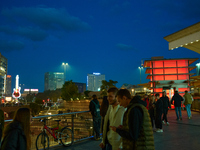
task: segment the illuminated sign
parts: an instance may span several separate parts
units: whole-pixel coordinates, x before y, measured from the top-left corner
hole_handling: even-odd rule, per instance
[[[24,89],[24,91],[33,91],[38,92],[38,89]]]
[[[93,73],[93,75],[101,75],[101,73]]]
[[[11,78],[11,75],[7,75],[7,78]]]

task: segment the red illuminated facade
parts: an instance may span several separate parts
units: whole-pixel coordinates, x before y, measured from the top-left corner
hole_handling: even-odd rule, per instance
[[[147,68],[145,73],[148,74],[147,79],[150,79],[150,82],[152,93],[161,93],[162,91],[166,91],[168,96],[172,97],[175,90],[179,90],[180,95],[183,95],[184,91],[186,90],[190,91],[190,76],[194,74],[189,72],[196,67],[188,66],[190,65],[197,60],[199,59],[197,58],[192,58],[194,59],[189,58],[179,59],[165,59],[162,57],[154,57],[150,60],[146,60],[144,63],[144,67]]]

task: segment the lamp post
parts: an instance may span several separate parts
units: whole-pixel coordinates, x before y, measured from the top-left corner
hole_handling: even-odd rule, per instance
[[[141,70],[144,68],[142,67],[138,67],[140,71],[140,85],[141,83]]]
[[[63,61],[62,66],[64,66],[64,83],[66,80],[66,66],[68,66],[68,63],[64,63]]]

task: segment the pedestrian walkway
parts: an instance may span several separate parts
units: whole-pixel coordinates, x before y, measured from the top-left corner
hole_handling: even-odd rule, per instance
[[[200,113],[196,112],[192,112],[192,119],[188,120],[186,110],[182,111],[183,118],[184,119],[180,121],[176,121],[176,117],[175,112],[174,110],[169,110],[168,115],[168,120],[170,124],[169,126],[163,124],[163,128],[164,132],[162,133],[158,133],[154,132],[154,137],[155,149],[158,150],[200,150]],[[101,141],[89,140],[84,141],[79,143],[76,143],[70,147],[66,148],[60,146],[52,148],[50,149],[53,150],[101,150],[100,146],[99,145]]]

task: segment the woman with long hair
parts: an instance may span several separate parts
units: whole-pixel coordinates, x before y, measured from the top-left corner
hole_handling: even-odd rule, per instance
[[[30,150],[31,146],[30,131],[30,126],[31,118],[30,109],[28,108],[19,108],[15,113],[14,117],[12,122],[7,125],[4,131],[3,137],[3,141],[1,146],[1,150]]]
[[[155,105],[156,101],[155,100],[155,96],[153,95],[152,94],[149,100],[149,113],[152,125],[152,128],[154,128],[155,122]]]

